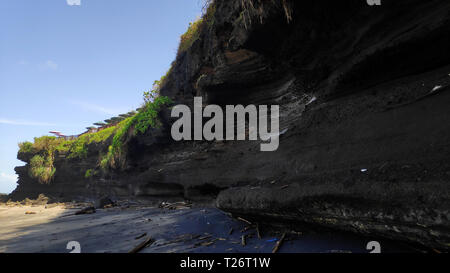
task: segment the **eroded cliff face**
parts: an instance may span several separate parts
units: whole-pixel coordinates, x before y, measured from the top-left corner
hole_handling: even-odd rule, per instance
[[[84,178],[85,169],[98,161],[94,153],[85,160],[57,159],[55,180],[49,185],[40,185],[27,176],[27,166],[15,168],[20,177],[18,189],[11,195],[17,199],[36,196],[41,193],[65,199],[94,198],[105,194],[119,198],[134,198],[144,200],[179,198],[194,200],[216,200],[217,206],[225,211],[271,221],[285,220],[302,222],[415,242],[439,249],[448,249],[450,245],[450,106],[450,1],[384,1],[380,7],[370,7],[363,0],[339,1],[253,1],[255,10],[242,9],[247,0],[217,1],[213,21],[205,28],[189,50],[179,54],[160,94],[171,97],[176,103],[192,105],[194,96],[202,96],[205,104],[255,104],[280,105],[280,146],[276,152],[260,152],[260,141],[190,141],[174,142],[170,135],[171,120],[169,108],[160,114],[164,127],[128,139],[126,168],[101,177]]]

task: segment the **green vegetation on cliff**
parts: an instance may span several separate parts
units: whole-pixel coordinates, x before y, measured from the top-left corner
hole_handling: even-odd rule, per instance
[[[190,48],[195,41],[200,37],[200,29],[203,25],[203,18],[200,18],[191,23],[190,21],[188,29],[180,38],[180,42],[178,50],[178,54],[179,53],[183,52]]]
[[[85,178],[87,179],[93,177],[95,175],[97,175],[97,171],[92,169],[87,169],[89,170],[86,170],[85,174]]]
[[[111,169],[117,169],[124,166],[126,155],[126,149],[125,144],[129,137],[132,137],[138,134],[143,134],[150,128],[159,128],[162,124],[158,118],[158,114],[162,107],[173,102],[170,98],[159,95],[160,90],[167,82],[169,75],[173,70],[176,62],[173,62],[169,71],[158,80],[154,82],[153,89],[148,92],[144,92],[144,104],[134,113],[134,111],[93,124],[101,127],[108,126],[97,132],[91,132],[85,133],[72,140],[68,140],[51,136],[46,136],[34,138],[34,142],[27,142],[19,143],[19,154],[23,154],[29,163],[29,175],[41,183],[50,183],[56,171],[54,166],[55,154],[61,155],[68,159],[85,159],[88,155],[89,149],[89,145],[96,143],[100,146],[98,165],[86,170],[85,174],[85,178],[89,178],[96,173],[95,169],[99,167],[105,172]],[[216,6],[213,0],[207,0],[205,3],[205,11],[202,17],[190,23],[188,29],[180,38],[180,43],[178,49],[178,55],[186,51],[200,38],[203,31],[214,24],[214,17],[216,10]],[[96,127],[87,127],[88,131],[94,130]]]
[[[43,184],[50,183],[56,171],[54,163],[56,153],[63,155],[68,159],[85,159],[88,155],[88,147],[90,144],[97,143],[104,147],[108,147],[106,151],[100,153],[99,166],[92,166],[92,169],[87,170],[85,175],[86,179],[95,174],[94,168],[99,167],[105,171],[121,167],[123,165],[125,154],[124,144],[130,131],[134,135],[138,134],[143,134],[150,128],[158,128],[162,125],[158,118],[158,114],[162,107],[172,102],[170,98],[162,96],[155,96],[155,89],[144,94],[144,104],[137,113],[130,117],[126,118],[115,125],[101,130],[97,132],[83,134],[72,140],[68,140],[51,136],[45,136],[34,138],[34,142],[25,142],[19,143],[19,154],[28,154],[30,159],[29,166],[29,175]]]
[[[216,6],[213,0],[209,0],[205,2],[205,6],[206,12],[204,12],[203,16],[199,18],[194,21],[189,23],[189,27],[185,33],[181,35],[177,54],[179,55],[183,52],[187,51],[193,44],[196,41],[200,38],[202,32],[207,26],[211,27],[214,23],[214,15],[216,11]]]
[[[54,166],[53,165],[53,160],[54,160],[53,156],[48,156],[34,155],[30,161],[29,175],[33,178],[38,180],[40,184],[49,184],[54,175],[56,170]]]
[[[123,125],[116,133],[113,138],[112,143],[108,148],[108,152],[101,160],[100,165],[103,170],[110,168],[118,168],[123,166],[126,151],[124,151],[124,142],[126,139],[127,135],[132,127],[134,128],[134,136],[138,133],[143,134],[150,128],[158,128],[162,125],[157,115],[164,105],[172,104],[172,99],[164,96],[152,97],[154,101],[148,101],[148,96],[152,96],[153,92],[149,93],[144,93],[144,99],[146,102],[139,112],[134,116],[123,121]]]
[[[56,171],[53,165],[54,159],[54,154],[58,146],[65,140],[61,139],[57,139],[56,137],[45,136],[34,139],[34,143],[28,142],[24,142],[19,144],[20,149],[19,152],[29,154],[31,155],[29,166],[29,174],[31,178],[37,179],[40,183],[45,184],[50,183]]]

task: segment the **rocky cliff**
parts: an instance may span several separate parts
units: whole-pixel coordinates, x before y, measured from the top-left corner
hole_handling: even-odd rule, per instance
[[[20,178],[12,198],[36,197],[40,192],[61,199],[93,198],[103,195],[144,200],[179,198],[194,200],[216,200],[217,207],[238,215],[270,221],[294,221],[415,242],[438,249],[448,249],[450,245],[450,106],[450,1],[422,1],[414,0],[382,1],[382,6],[369,6],[364,0],[334,1],[314,0],[295,1],[219,0],[214,2],[208,22],[201,28],[199,36],[186,51],[180,52],[160,92],[178,103],[192,105],[194,96],[202,96],[204,103],[221,105],[254,104],[280,105],[280,146],[276,152],[260,152],[260,141],[173,141],[170,135],[171,120],[169,108],[159,113],[163,126],[140,135],[128,137],[126,143],[126,163],[122,169],[85,179],[85,171],[98,163],[98,147],[90,147],[87,159],[69,159],[57,156],[55,177],[49,185],[39,184],[28,176],[28,165],[15,168]],[[29,162],[25,155],[19,155],[20,159]]]

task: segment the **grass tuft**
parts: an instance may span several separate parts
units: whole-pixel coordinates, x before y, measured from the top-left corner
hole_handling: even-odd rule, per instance
[[[52,179],[56,171],[56,170],[53,165],[53,157],[47,156],[36,155],[31,159],[30,163],[29,174],[31,178],[37,179],[39,183],[44,184],[49,184]]]
[[[214,23],[214,17],[216,10],[216,5],[214,1],[209,1],[209,0],[205,2],[204,12],[203,16],[198,18],[194,21],[189,23],[189,26],[186,32],[180,37],[180,41],[177,54],[178,55],[188,50],[193,44],[193,43],[199,39],[203,30],[206,29],[206,26],[211,27]]]
[[[157,115],[163,106],[173,102],[170,98],[163,96],[155,97],[152,102],[147,102],[134,117],[127,119],[120,123],[117,131],[113,138],[112,143],[108,148],[108,152],[100,159],[100,167],[104,170],[111,168],[119,168],[124,166],[126,152],[124,149],[124,143],[126,140],[127,135],[130,131],[131,127],[134,127],[134,134],[138,133],[143,134],[150,128],[158,128],[162,125]]]

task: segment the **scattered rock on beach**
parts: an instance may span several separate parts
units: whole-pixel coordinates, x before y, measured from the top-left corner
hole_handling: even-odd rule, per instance
[[[91,214],[95,213],[96,211],[94,207],[88,207],[83,209],[82,209],[76,212],[75,211],[75,215]]]
[[[110,208],[115,206],[117,204],[111,198],[106,196],[101,198],[96,201],[95,207],[100,208]]]

